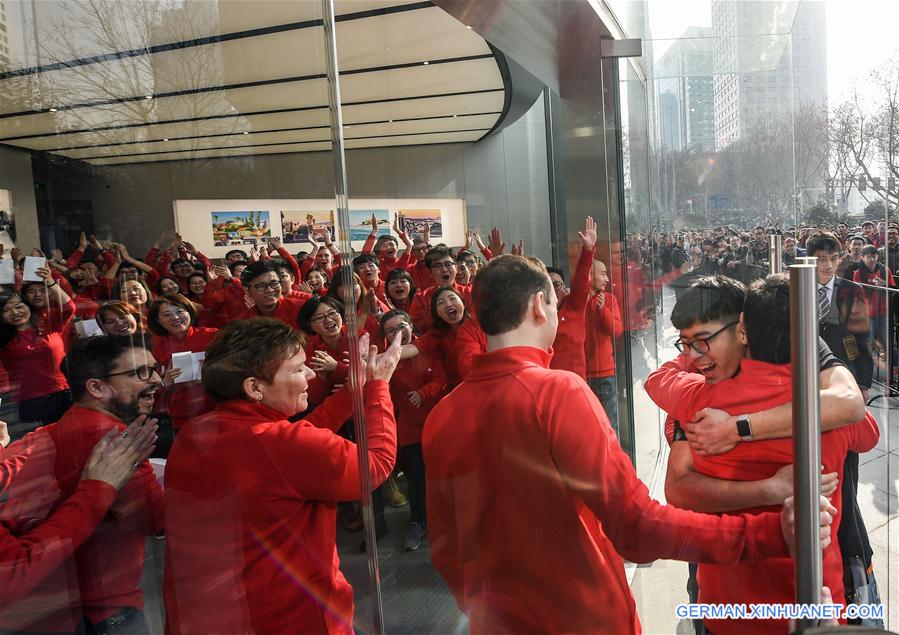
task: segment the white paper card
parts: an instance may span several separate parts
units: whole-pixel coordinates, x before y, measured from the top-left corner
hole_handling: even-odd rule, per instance
[[[0,284],[15,284],[15,262],[11,259],[2,259],[0,262]]]
[[[181,369],[182,374],[175,379],[175,383],[183,383],[193,381],[201,380],[202,364],[205,359],[205,352],[193,352],[187,351],[179,353],[173,353],[172,358],[172,367]]]
[[[103,332],[96,319],[88,319],[75,322],[76,331],[80,337],[90,337],[103,335]]]
[[[33,281],[40,282],[44,280],[36,274],[37,268],[45,267],[47,261],[45,257],[30,256],[26,256],[24,266],[23,281],[28,282]]]

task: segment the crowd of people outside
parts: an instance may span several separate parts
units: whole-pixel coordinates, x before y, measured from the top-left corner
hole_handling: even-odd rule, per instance
[[[342,253],[328,235],[308,226],[308,249],[291,254],[278,238],[214,261],[180,236],[165,234],[139,259],[122,243],[83,234],[70,255],[55,250],[28,276],[23,250],[10,250],[15,280],[0,291],[0,392],[17,412],[0,430],[0,633],[148,633],[141,584],[147,536],[165,540],[164,594],[166,633],[353,633],[353,590],[341,571],[336,542],[337,525],[352,533],[364,528],[358,502],[363,481],[371,481],[376,538],[386,535],[385,507],[409,508],[403,549],[429,547],[432,561],[476,632],[639,632],[640,626],[622,563],[668,558],[691,561],[690,598],[704,602],[792,602],[790,413],[789,284],[785,274],[768,275],[768,233],[782,233],[784,267],[804,255],[817,257],[823,428],[822,523],[826,589],[837,602],[878,603],[871,548],[857,501],[859,455],[875,446],[880,432],[864,404],[879,384],[898,391],[895,290],[899,227],[867,222],[858,227],[717,228],[630,235],[622,242],[599,241],[592,217],[577,231],[569,272],[529,257],[523,240],[506,245],[498,227],[486,238],[470,230],[463,246],[432,244],[429,228],[409,237],[396,217],[390,235],[379,236],[376,217],[359,253]],[[658,320],[658,294],[673,287],[677,300],[671,315],[680,356],[651,373],[643,388],[668,416],[667,506],[653,501],[618,441],[620,340]],[[359,337],[368,475],[361,473],[352,419],[350,337]],[[695,626],[718,633],[777,632],[786,622],[708,620]],[[165,460],[164,479],[158,479],[148,460]]]

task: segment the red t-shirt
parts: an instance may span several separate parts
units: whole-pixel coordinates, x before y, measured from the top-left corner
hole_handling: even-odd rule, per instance
[[[204,310],[202,316],[204,326],[219,328],[237,319],[248,311],[246,300],[246,292],[237,278],[217,279],[208,284],[215,289],[211,295],[204,304]]]
[[[472,316],[464,321],[458,331],[454,344],[457,368],[462,380],[466,379],[471,370],[474,357],[487,351],[487,338],[476,318]]]
[[[15,337],[0,350],[0,360],[9,377],[13,400],[22,401],[44,396],[67,389],[68,385],[60,367],[66,353],[66,343],[65,338],[75,313],[75,304],[70,301],[59,310],[51,309],[42,313],[38,319],[38,330],[31,327],[17,333]]]
[[[469,378],[438,403],[425,423],[423,443],[427,482],[427,512],[433,564],[446,580],[462,610],[470,617],[472,633],[523,632],[639,633],[640,627],[621,556],[639,564],[661,558],[726,563],[787,555],[778,514],[716,517],[664,506],[651,499],[618,441],[599,402],[582,379],[570,372],[549,370],[550,352],[528,347],[513,347],[478,355]]]
[[[250,401],[229,401],[218,405],[216,410],[186,424],[178,434],[168,459],[165,482],[167,534],[164,592],[168,633],[288,633],[353,634],[353,591],[340,571],[336,543],[336,503],[358,498],[361,487],[356,445],[334,433],[353,413],[350,392],[341,391],[299,422],[290,424],[281,413]],[[386,381],[369,381],[364,388],[370,476],[374,486],[386,480],[395,462],[396,442],[393,408]]]

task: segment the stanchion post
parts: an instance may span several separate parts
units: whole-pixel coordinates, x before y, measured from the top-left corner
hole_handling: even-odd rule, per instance
[[[821,445],[818,352],[818,317],[816,259],[807,257],[803,262],[790,267],[790,300],[793,407],[794,469],[793,473],[795,505],[796,602],[800,604],[820,604],[823,581],[823,568],[819,524]],[[809,621],[798,626],[813,626]]]
[[[769,234],[769,274],[782,273],[782,256],[783,252],[782,245],[782,235],[778,234]]]

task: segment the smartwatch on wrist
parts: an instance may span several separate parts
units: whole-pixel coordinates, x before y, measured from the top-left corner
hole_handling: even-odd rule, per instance
[[[749,414],[738,416],[736,423],[737,431],[741,441],[752,441],[752,435]]]

